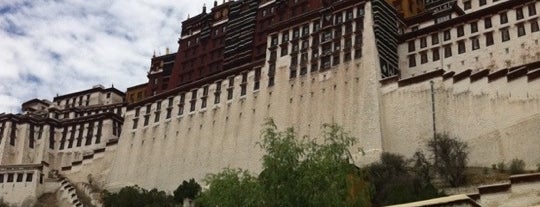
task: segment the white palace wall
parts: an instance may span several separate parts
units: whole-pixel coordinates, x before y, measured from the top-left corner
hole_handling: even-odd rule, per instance
[[[266,118],[272,117],[279,128],[294,127],[299,136],[319,137],[323,123],[336,123],[343,126],[355,136],[359,138],[359,144],[352,149],[357,164],[361,165],[376,160],[382,151],[379,103],[379,66],[375,41],[370,3],[366,3],[364,23],[364,41],[362,58],[340,64],[325,71],[314,72],[289,80],[289,56],[278,58],[276,65],[275,85],[268,88],[268,64],[262,68],[261,86],[258,91],[253,91],[254,83],[254,71],[249,72],[247,85],[248,93],[244,96],[240,96],[239,84],[242,76],[235,77],[234,99],[225,101],[228,80],[224,80],[222,84],[221,103],[214,104],[215,83],[209,86],[208,107],[201,109],[202,88],[198,90],[196,110],[189,113],[191,96],[191,92],[185,94],[184,115],[178,116],[180,96],[175,96],[172,111],[172,117],[167,119],[165,109],[168,105],[168,99],[162,100],[159,122],[155,123],[155,111],[158,103],[152,103],[148,127],[143,125],[146,106],[141,107],[137,128],[133,129],[134,110],[127,110],[123,130],[109,177],[108,188],[112,189],[135,184],[147,188],[155,187],[166,190],[174,190],[183,179],[195,178],[200,181],[208,173],[216,173],[225,167],[240,167],[256,173],[260,172],[263,152],[256,144],[260,139],[260,133]]]
[[[436,128],[438,133],[447,133],[452,136],[458,137],[469,144],[470,152],[470,165],[487,167],[503,161],[507,162],[515,158],[525,160],[528,169],[536,169],[536,164],[540,163],[540,157],[537,152],[540,148],[540,79],[529,81],[527,74],[512,80],[505,76],[488,83],[488,76],[472,82],[469,77],[455,83],[452,77],[445,80],[441,76],[431,79],[434,83]],[[404,87],[397,87],[398,83],[393,83],[383,87],[383,113],[384,151],[399,153],[411,157],[417,149],[424,149],[429,139],[433,137],[432,105],[430,81],[425,81]]]

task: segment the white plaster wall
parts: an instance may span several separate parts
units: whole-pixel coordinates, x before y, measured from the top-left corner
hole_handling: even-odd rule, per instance
[[[7,172],[1,172],[5,174],[4,175],[4,182],[0,184],[0,198],[3,198],[4,202],[14,205],[19,206],[24,203],[29,202],[35,202],[39,196],[38,191],[39,185],[39,176],[40,172],[36,170],[33,173],[33,177],[32,182],[26,182],[27,171],[24,171],[23,182],[16,182],[17,175],[17,171],[9,173],[15,173],[13,182],[7,183]]]
[[[460,72],[469,69],[477,70],[482,69],[489,69],[492,71],[496,71],[500,69],[521,65],[532,62],[540,61],[540,32],[531,33],[530,21],[539,21],[538,17],[540,13],[540,2],[536,2],[537,14],[530,17],[527,7],[523,7],[524,19],[516,21],[515,12],[513,9],[507,10],[507,14],[509,23],[500,25],[500,15],[495,15],[491,16],[492,27],[487,29],[484,26],[484,16],[483,18],[468,22],[463,22],[464,30],[464,36],[457,37],[457,25],[451,28],[442,28],[437,32],[439,36],[439,44],[432,45],[431,38],[431,34],[427,34],[400,44],[398,48],[399,60],[399,66],[401,70],[402,78],[406,78],[422,74],[437,69],[444,69],[448,71]],[[502,42],[500,29],[505,27],[509,27],[510,41]],[[525,36],[518,37],[516,23],[524,23],[526,34]],[[494,45],[486,46],[485,32],[493,32]],[[480,48],[476,50],[472,50],[472,44],[471,37],[479,37]],[[452,57],[444,58],[444,45],[451,45],[452,49]],[[458,55],[458,41],[465,41],[466,52]],[[416,66],[409,68],[409,56],[414,54],[416,57]],[[433,49],[439,48],[440,60],[433,62]],[[477,22],[479,32],[471,33],[470,24],[472,22]],[[420,37],[427,37],[427,47],[420,49]],[[423,64],[421,62],[420,52],[427,52],[428,62]],[[443,38],[443,32],[450,29],[451,39],[446,42]],[[415,41],[415,50],[409,53],[408,46],[410,41]]]
[[[523,159],[529,169],[535,169],[535,165],[540,162],[540,157],[534,153],[540,149],[540,88],[538,80],[527,83],[527,77],[523,77],[508,83],[505,78],[489,83],[484,79],[471,84],[468,78],[456,84],[452,84],[452,79],[443,82],[441,78],[434,79],[435,94],[436,122],[437,132],[441,133],[445,132],[452,136],[456,136],[469,144],[470,150],[469,161],[472,166],[486,166],[503,161],[509,161],[514,158]],[[383,119],[384,147],[385,151],[411,156],[418,149],[424,149],[426,144],[433,134],[432,123],[431,91],[429,81],[405,87],[387,86],[383,87]]]
[[[322,125],[326,123],[337,123],[358,138],[358,145],[351,149],[357,164],[361,165],[377,159],[382,151],[379,100],[380,96],[378,82],[380,75],[371,12],[366,12],[365,19],[363,58],[341,64],[326,71],[311,73],[289,80],[289,56],[279,57],[276,64],[276,78],[274,87],[268,87],[267,77],[268,65],[263,67],[262,72],[261,88],[257,91],[253,91],[253,70],[249,73],[247,89],[247,95],[240,97],[240,76],[235,78],[234,100],[226,101],[228,81],[224,79],[220,104],[214,105],[214,85],[210,86],[207,109],[201,109],[202,88],[198,90],[197,110],[189,113],[191,94],[187,92],[183,116],[177,116],[178,110],[179,96],[175,97],[173,116],[170,120],[165,119],[167,100],[163,100],[160,122],[154,123],[156,103],[153,103],[148,127],[143,126],[145,107],[141,107],[138,129],[132,130],[135,110],[127,111],[122,135],[108,181],[108,188],[112,189],[134,184],[147,188],[157,188],[172,191],[184,180],[195,178],[200,181],[208,173],[216,173],[225,167],[240,167],[256,173],[260,172],[263,152],[256,144],[260,139],[260,134],[265,118],[272,117],[281,130],[287,127],[294,127],[300,136],[319,137]],[[365,11],[372,11],[368,2],[365,6]]]

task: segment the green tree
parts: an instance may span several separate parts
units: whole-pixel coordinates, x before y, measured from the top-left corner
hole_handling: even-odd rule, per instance
[[[434,162],[433,166],[436,173],[453,187],[457,187],[462,185],[466,183],[465,169],[467,165],[468,157],[468,144],[455,138],[451,138],[446,134],[436,134],[435,139],[428,141],[428,149],[433,155]]]
[[[183,203],[184,199],[188,198],[192,200],[194,200],[199,194],[201,190],[201,187],[193,178],[188,181],[184,180],[180,186],[174,191],[174,200],[178,203]]]
[[[201,193],[200,197],[196,199],[198,206],[213,207],[217,206],[224,207],[235,207],[240,206],[251,207],[264,206],[263,203],[260,185],[257,180],[257,178],[249,174],[247,171],[239,169],[233,169],[227,168],[217,174],[211,174],[207,175],[204,181],[211,187],[209,189]]]
[[[105,207],[173,207],[176,205],[172,196],[168,195],[163,191],[158,191],[157,189],[153,189],[149,191],[139,187],[140,186],[129,186],[123,188],[117,193],[111,193],[105,190],[103,199]]]
[[[356,139],[344,132],[344,130],[336,125],[325,125],[321,143],[314,141],[317,139],[299,139],[292,128],[279,132],[273,121],[269,119],[262,133],[262,139],[259,145],[266,153],[262,159],[263,169],[258,178],[254,178],[245,171],[227,169],[223,172],[216,175],[210,175],[207,180],[210,187],[207,191],[203,192],[199,204],[212,207],[217,206],[258,206],[281,207],[312,206],[370,206],[369,191],[368,184],[361,171],[352,164],[352,158],[348,149],[355,144]],[[250,185],[249,189],[242,187]]]
[[[410,162],[400,155],[388,153],[383,153],[381,156],[381,160],[368,166],[367,169],[370,175],[370,182],[372,183],[374,190],[374,194],[372,198],[372,203],[376,206],[383,206],[417,201],[443,196],[432,184],[429,177],[429,172],[423,171],[427,169],[425,157],[422,153],[417,153]]]

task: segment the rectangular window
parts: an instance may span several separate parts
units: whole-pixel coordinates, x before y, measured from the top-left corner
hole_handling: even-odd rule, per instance
[[[432,45],[435,45],[439,43],[439,38],[438,33],[434,33],[436,34],[432,34],[431,37]]]
[[[282,43],[287,43],[289,40],[289,31],[287,30],[286,32],[285,30],[282,34]]]
[[[14,180],[14,173],[8,173],[7,176],[7,182],[13,182]]]
[[[458,37],[462,37],[464,34],[464,27],[465,26],[461,25],[457,27],[457,35]]]
[[[4,174],[0,174],[0,183],[4,183]]]
[[[247,73],[243,73],[242,75],[241,84],[240,83],[241,89],[241,94],[239,95],[244,96],[245,96],[247,92]]]
[[[424,48],[427,47],[427,37],[424,37],[420,38],[420,48]]]
[[[451,39],[451,35],[450,30],[446,30],[445,32],[444,30],[444,41],[447,41]]]
[[[16,182],[22,182],[23,180],[23,178],[24,174],[22,173],[17,173],[17,177]]]
[[[32,182],[33,178],[33,173],[27,173],[26,180],[26,182]]]
[[[195,111],[196,107],[197,91],[197,89],[193,90],[191,92],[190,109],[190,113],[191,112]]]
[[[520,8],[516,8],[515,13],[516,11],[516,20],[519,20],[524,18],[523,9],[522,7],[518,7]]]
[[[178,103],[179,109],[178,113],[179,117],[181,114],[182,116],[184,112],[185,98],[185,93],[181,93],[180,96],[179,105]]]
[[[154,122],[156,123],[160,121],[161,104],[163,102],[159,101],[158,101],[156,105],[155,115],[155,119]]]
[[[500,24],[504,24],[508,23],[508,19],[507,14],[508,13],[504,12],[499,14],[500,16]]]
[[[146,114],[144,116],[144,126],[147,126],[149,123],[149,119],[150,115],[151,105],[147,105],[146,108],[145,112]]]
[[[477,37],[473,37],[472,39],[471,37],[472,50],[476,50],[480,48],[479,42],[479,38]]]
[[[255,71],[254,83],[254,87],[253,89],[254,91],[259,90],[260,86],[261,72],[261,68],[256,68]]]
[[[216,88],[214,94],[214,104],[218,104],[220,103],[221,87],[222,82],[221,81],[217,81],[216,84]]]
[[[501,34],[501,38],[503,42],[505,42],[510,40],[510,35],[509,30],[508,28],[504,28],[500,30]]]
[[[521,24],[517,24],[517,29],[518,37],[524,36],[526,34],[525,27],[523,23],[519,23]]]
[[[494,42],[493,33],[491,32],[487,33],[485,33],[486,42],[486,46],[490,46],[494,44]]]
[[[533,20],[535,21],[530,22],[531,26],[531,32],[538,32],[540,30],[539,25],[537,20]]]
[[[466,52],[465,43],[464,41],[459,41],[458,44],[458,54],[461,54]]]
[[[436,48],[432,50],[433,61],[438,61],[440,59],[439,48]]]
[[[288,45],[285,45],[281,47],[281,53],[280,51],[281,57],[282,57],[288,54]]]
[[[234,77],[229,77],[229,87],[227,89],[227,100],[232,100],[233,98],[234,81]]]
[[[11,122],[11,126],[10,139],[10,145],[14,146],[15,144],[16,134],[17,126],[15,125],[18,125],[14,122]]]
[[[409,55],[409,67],[415,67],[416,65],[416,59],[414,53],[413,55]]]
[[[96,136],[96,140],[95,143],[98,144],[100,143],[102,134],[103,121],[102,120],[98,122],[97,132]]]
[[[170,97],[169,99],[168,97],[168,104],[166,116],[166,119],[170,119],[172,115],[172,111],[173,107],[174,97]]]
[[[485,29],[491,28],[492,26],[492,24],[491,17],[488,17],[484,18],[484,25]]]
[[[408,42],[408,51],[411,52],[415,51],[415,40],[412,40]]]
[[[472,1],[468,0],[463,2],[464,6],[464,10],[468,10],[472,8],[471,2]]]
[[[472,22],[471,24],[470,22],[471,33],[474,33],[478,32],[478,27],[477,22]]]
[[[275,64],[271,64],[269,65],[268,76],[268,87],[270,87],[274,85],[275,83],[275,66],[276,68]]]
[[[445,46],[444,47],[444,57],[447,58],[452,56],[452,49],[451,45],[447,45]]]
[[[132,129],[136,129],[138,125],[138,118],[134,118],[133,121],[133,125]]]
[[[87,134],[85,142],[85,146],[91,145],[94,131],[94,122],[90,122],[87,130]]]
[[[528,10],[529,16],[533,16],[537,14],[536,7],[534,3],[528,5]]]
[[[479,0],[479,5],[482,6],[486,5],[486,0]]]
[[[207,101],[209,86],[207,85],[203,87],[203,93],[201,99],[201,109],[206,108],[207,104]]]
[[[423,51],[425,52],[421,52],[420,54],[421,60],[421,64],[424,64],[428,62],[427,52]]]

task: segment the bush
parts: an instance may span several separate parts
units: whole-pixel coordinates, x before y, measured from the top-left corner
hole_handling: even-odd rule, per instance
[[[417,152],[413,158],[412,162],[405,160],[404,156],[387,153],[383,153],[381,156],[381,161],[372,164],[368,166],[369,176],[375,192],[372,198],[372,204],[376,206],[383,206],[411,202],[439,197],[443,195],[431,184],[430,165],[422,152]],[[408,166],[412,163],[412,167]]]
[[[107,191],[104,192],[104,197],[103,199],[105,207],[169,207],[173,207],[176,205],[172,196],[168,195],[163,191],[158,191],[157,189],[153,189],[149,191],[144,189],[137,186],[130,186],[122,188],[118,193],[111,193]]]
[[[184,180],[180,186],[174,191],[174,200],[178,203],[183,203],[184,199],[188,198],[189,199],[194,200],[199,194],[201,190],[201,187],[193,178],[189,180],[189,182]]]
[[[502,173],[506,171],[506,166],[504,162],[499,162],[497,165],[497,167],[498,171]]]
[[[524,161],[520,159],[513,159],[510,164],[509,168],[510,174],[521,174],[525,172],[525,167],[526,165]]]
[[[468,145],[464,142],[461,141],[456,138],[452,138],[445,134],[437,134],[434,139],[428,142],[428,148],[433,155],[435,161],[433,166],[436,173],[444,180],[453,187],[457,187],[462,185],[466,183],[465,169],[467,165],[468,157]]]

